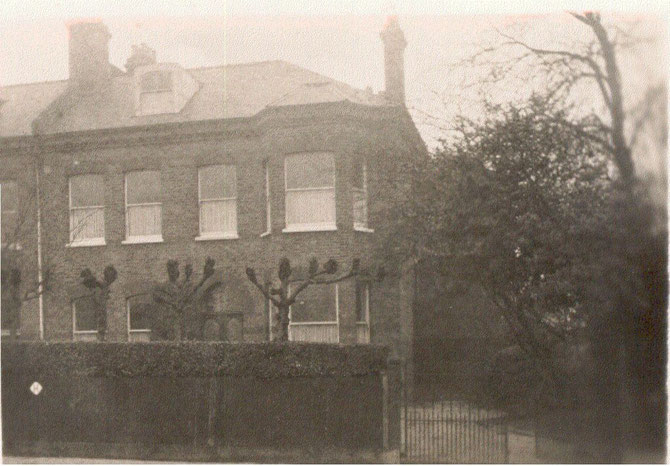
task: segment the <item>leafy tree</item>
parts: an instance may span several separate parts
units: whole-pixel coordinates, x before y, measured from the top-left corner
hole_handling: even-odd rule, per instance
[[[295,302],[298,295],[304,290],[311,285],[336,283],[360,274],[360,259],[354,259],[350,271],[335,278],[320,278],[329,275],[335,275],[338,270],[338,263],[333,259],[328,260],[321,267],[316,258],[311,258],[306,277],[292,280],[293,271],[289,259],[281,258],[278,268],[279,287],[272,287],[270,283],[260,284],[254,268],[246,268],[246,274],[248,278],[257,288],[265,298],[270,301],[278,309],[279,325],[278,341],[284,342],[288,341],[289,313],[290,306]],[[290,283],[297,283],[293,290],[289,291]]]
[[[433,157],[413,167],[414,196],[408,197],[396,213],[398,233],[390,236],[385,248],[416,259],[429,258],[440,263],[452,279],[478,285],[503,316],[511,335],[542,376],[548,392],[557,397],[562,381],[554,360],[557,345],[563,344],[587,324],[591,311],[587,297],[590,278],[601,264],[599,257],[607,252],[610,215],[608,199],[613,195],[607,173],[607,158],[594,143],[571,124],[565,124],[568,115],[541,98],[535,97],[525,105],[490,106],[481,121],[461,119],[456,123],[462,137],[445,144]]]
[[[205,262],[202,275],[198,282],[193,282],[193,269],[191,264],[185,264],[183,277],[180,281],[179,263],[175,260],[169,260],[166,265],[168,280],[156,286],[152,294],[154,302],[160,305],[161,312],[154,316],[152,327],[152,334],[155,338],[169,340],[181,340],[188,337],[187,332],[189,321],[196,318],[195,314],[197,292],[202,288],[208,278],[214,274],[215,259],[208,257]],[[193,337],[198,335],[189,335]]]
[[[82,285],[93,291],[93,297],[95,305],[97,326],[97,336],[100,341],[105,341],[107,326],[107,304],[112,283],[116,281],[118,274],[115,268],[111,265],[104,268],[102,280],[98,280],[89,268],[83,269],[80,275]]]

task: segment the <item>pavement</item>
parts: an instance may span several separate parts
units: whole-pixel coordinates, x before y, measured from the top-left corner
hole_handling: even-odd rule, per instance
[[[3,456],[1,461],[5,464],[164,464],[167,462],[157,461],[149,461],[125,459],[86,458],[52,457],[29,457],[7,456]]]

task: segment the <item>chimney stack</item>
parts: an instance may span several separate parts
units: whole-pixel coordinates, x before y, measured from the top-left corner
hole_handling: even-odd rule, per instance
[[[69,38],[69,85],[84,88],[94,87],[110,77],[109,49],[108,44],[111,36],[106,26],[101,22],[84,21],[68,24]]]
[[[407,44],[403,33],[399,26],[397,16],[389,16],[380,35],[384,45],[385,86],[385,97],[395,105],[405,105],[404,68],[404,50]]]

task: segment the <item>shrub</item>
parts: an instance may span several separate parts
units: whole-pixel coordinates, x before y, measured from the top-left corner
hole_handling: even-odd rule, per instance
[[[388,350],[384,347],[375,345],[340,345],[297,343],[250,343],[234,344],[215,342],[160,342],[138,343],[94,342],[2,342],[2,370],[60,374],[69,373],[80,375],[115,377],[150,376],[182,377],[187,376],[249,376],[261,378],[335,376],[355,376],[381,372],[387,367]]]

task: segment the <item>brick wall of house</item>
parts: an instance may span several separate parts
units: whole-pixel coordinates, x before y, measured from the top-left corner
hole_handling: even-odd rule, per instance
[[[331,104],[323,106],[281,108],[265,112],[251,120],[123,130],[75,136],[56,136],[46,142],[48,149],[43,155],[42,197],[49,207],[43,215],[43,259],[53,265],[55,286],[45,297],[45,335],[48,340],[72,339],[72,299],[78,284],[80,271],[88,266],[98,277],[106,265],[113,264],[120,274],[113,286],[108,307],[108,340],[127,340],[126,299],[139,284],[166,280],[165,264],[170,259],[192,263],[197,274],[201,272],[206,257],[211,256],[236,289],[231,310],[244,314],[244,340],[263,341],[268,337],[267,306],[259,293],[246,279],[244,272],[246,266],[255,267],[260,277],[276,277],[276,267],[281,257],[288,257],[294,266],[306,266],[311,258],[338,260],[342,272],[350,266],[353,258],[360,258],[363,266],[377,265],[377,253],[386,224],[381,204],[393,202],[398,194],[384,178],[396,160],[420,149],[420,139],[404,109],[367,109],[347,104]],[[284,233],[284,158],[288,153],[327,151],[335,153],[337,231]],[[238,239],[198,241],[198,167],[209,164],[233,164],[237,166]],[[393,355],[404,358],[411,353],[413,289],[407,277],[390,276],[381,283],[372,284],[370,296],[371,341],[391,345]],[[124,173],[138,168],[161,171],[163,244],[121,244],[125,237]],[[88,173],[103,174],[105,198],[105,246],[69,248],[68,177]],[[351,183],[354,157],[365,157],[368,165],[369,224],[375,233],[354,232]],[[341,343],[355,343],[355,325],[354,282],[339,283],[340,339]],[[269,161],[271,195],[272,233],[263,237],[265,213],[263,163]]]
[[[35,188],[36,184],[36,159],[33,152],[20,149],[5,150],[0,153],[0,183],[7,181],[13,181],[17,183],[17,214],[13,220],[18,221],[18,228],[13,224],[2,224],[3,238],[16,243],[15,245],[4,245],[2,252],[3,271],[7,266],[13,267],[17,265],[21,272],[22,284],[22,293],[35,288],[38,279],[36,222],[37,200]],[[21,311],[20,321],[21,325],[20,331],[23,338],[39,338],[39,299],[32,299],[24,302]]]

